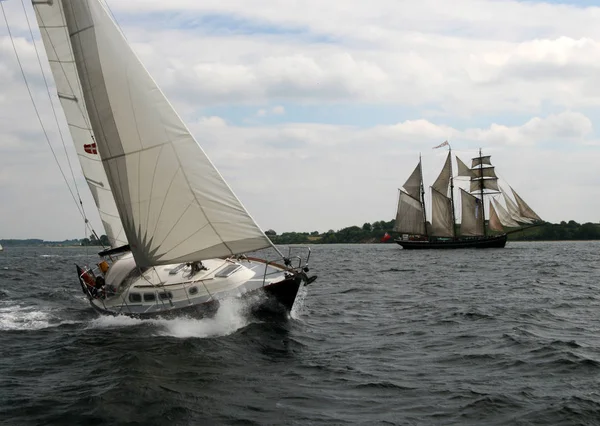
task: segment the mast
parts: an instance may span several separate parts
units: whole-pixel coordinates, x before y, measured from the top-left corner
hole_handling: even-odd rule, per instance
[[[450,190],[451,200],[452,222],[452,229],[453,237],[456,238],[456,221],[455,214],[454,197],[453,192],[454,188],[453,181],[452,164],[451,157],[451,148],[449,144],[450,162]]]
[[[484,193],[483,191],[484,187],[483,170],[483,164],[482,157],[481,148],[479,149],[480,173],[480,189],[481,201],[482,219],[483,235],[486,236],[485,217],[484,197]]]
[[[421,189],[421,202],[423,214],[423,218],[425,231],[425,235],[429,238],[429,233],[428,233],[426,216],[425,201],[425,192],[423,182],[422,165],[421,154],[419,154],[419,161],[420,175],[421,183],[420,181]]]

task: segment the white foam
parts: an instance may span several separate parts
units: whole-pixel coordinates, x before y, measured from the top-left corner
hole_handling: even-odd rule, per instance
[[[118,316],[101,316],[91,321],[88,328],[114,328],[123,327],[138,326],[148,321],[138,319],[123,315]]]
[[[249,324],[249,318],[244,313],[245,305],[242,300],[233,298],[221,301],[219,308],[214,317],[198,320],[187,318],[178,318],[170,320],[158,320],[154,322],[162,329],[158,333],[158,335],[180,338],[201,338],[223,336],[229,335]]]
[[[138,326],[146,324],[156,327],[158,330],[155,335],[182,338],[201,338],[223,336],[229,335],[249,324],[250,320],[244,313],[245,309],[245,305],[243,301],[239,299],[228,299],[222,301],[214,317],[201,319],[195,319],[187,317],[183,317],[171,319],[151,319],[145,320],[133,318],[124,315],[118,316],[105,316],[92,320],[90,324],[90,328],[112,328]]]
[[[301,285],[298,291],[294,304],[290,313],[290,317],[296,320],[300,319],[304,311],[304,304],[308,291],[307,286]]]
[[[63,321],[53,321],[55,318],[50,311],[37,310],[32,307],[22,307],[18,305],[0,308],[0,330],[38,330],[47,328],[56,327],[67,324],[75,324],[79,322],[67,320]]]

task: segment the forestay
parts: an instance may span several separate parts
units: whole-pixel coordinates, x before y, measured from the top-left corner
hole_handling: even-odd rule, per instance
[[[245,209],[210,161],[127,43],[124,37],[103,5],[97,0],[62,0],[65,21],[70,37],[74,57],[98,151],[103,163],[123,226],[137,264],[143,266],[177,263],[231,255],[269,247],[271,243]],[[49,7],[59,8],[39,4],[38,9]],[[61,19],[57,15],[55,24]]]

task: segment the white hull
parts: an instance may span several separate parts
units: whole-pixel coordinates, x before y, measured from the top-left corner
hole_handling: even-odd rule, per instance
[[[301,268],[290,268],[252,258],[209,259],[202,262],[204,268],[193,273],[190,264],[157,266],[141,272],[137,267],[131,254],[127,254],[114,262],[106,273],[102,274],[99,269],[82,271],[80,281],[93,307],[101,313],[147,317],[185,312],[200,313],[209,312],[217,308],[221,300],[229,298],[256,298],[253,302],[261,305],[268,298],[270,293],[276,296],[287,311],[291,310],[300,283],[309,279]],[[98,291],[86,282],[85,275],[91,272],[97,277],[103,276],[105,283],[103,290]]]

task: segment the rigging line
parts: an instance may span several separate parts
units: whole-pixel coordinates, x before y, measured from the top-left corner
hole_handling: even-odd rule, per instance
[[[62,144],[73,181],[75,189],[84,217],[87,218],[79,190],[76,181],[75,175],[73,169],[67,150],[65,140],[58,118],[55,106],[52,100],[50,88],[43,69],[42,64],[33,33],[26,9],[24,0],[21,0],[22,7],[25,15],[30,35],[31,35],[32,42],[37,58],[40,69],[44,82],[54,117]]]
[[[108,0],[103,0],[103,2],[108,10],[114,22],[122,34],[125,39],[127,40],[127,38],[115,16],[108,2]]]
[[[70,186],[67,178],[59,162],[56,154],[50,142],[48,134],[44,125],[37,107],[29,84],[15,44],[2,1],[0,1],[0,6],[12,45],[18,64],[34,109],[47,143],[58,166],[61,174],[76,205],[78,210],[85,220],[85,216],[77,202],[77,200]]]

